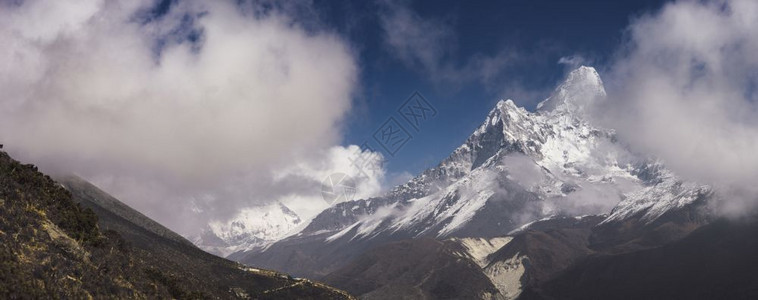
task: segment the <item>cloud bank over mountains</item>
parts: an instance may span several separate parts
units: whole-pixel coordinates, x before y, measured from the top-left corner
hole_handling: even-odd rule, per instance
[[[350,109],[358,74],[356,59],[347,44],[338,35],[305,27],[276,7],[263,10],[256,1],[242,9],[231,1],[180,1],[158,4],[151,1],[89,1],[71,3],[56,1],[28,1],[0,4],[0,39],[4,45],[0,51],[0,136],[13,154],[23,160],[38,162],[44,170],[74,172],[99,184],[133,206],[183,234],[209,219],[226,218],[241,208],[305,194],[318,194],[322,175],[343,166],[332,159],[335,151],[347,152],[349,148],[339,147],[342,119]],[[282,175],[280,170],[304,165],[315,171]],[[378,184],[378,176],[365,182]]]
[[[86,0],[74,2],[31,0],[0,3],[0,139],[10,153],[22,160],[36,162],[47,172],[73,172],[93,182],[158,221],[183,234],[193,234],[211,221],[226,221],[242,209],[281,201],[301,214],[314,214],[327,205],[320,197],[320,181],[333,172],[345,172],[357,179],[358,199],[380,193],[385,174],[381,168],[359,173],[349,161],[361,151],[355,146],[340,146],[343,119],[352,109],[352,99],[359,86],[359,61],[349,42],[320,25],[311,3],[251,1],[171,1],[167,6],[153,1],[112,1]],[[758,151],[758,3],[748,0],[714,1],[676,1],[663,6],[661,10],[633,19],[615,57],[601,69],[609,96],[595,116],[639,151],[659,156],[678,174],[728,191],[733,199],[720,203],[725,212],[740,211],[757,203]],[[504,71],[523,56],[508,48],[491,55],[478,54],[458,62],[452,61],[456,39],[452,24],[442,19],[424,19],[403,1],[381,1],[376,13],[386,50],[436,83],[479,81],[505,86],[510,90],[529,90],[503,78]],[[586,62],[580,55],[562,58],[562,63],[572,67]]]
[[[657,155],[679,174],[704,183],[713,184],[726,193],[728,200],[718,204],[728,213],[744,211],[746,205],[753,208],[758,201],[758,187],[754,185],[758,172],[758,62],[758,2],[747,0],[724,1],[678,1],[665,5],[660,11],[634,19],[628,28],[628,40],[621,48],[617,58],[605,73],[609,100],[599,115],[608,127],[615,128],[624,139],[639,150]]]

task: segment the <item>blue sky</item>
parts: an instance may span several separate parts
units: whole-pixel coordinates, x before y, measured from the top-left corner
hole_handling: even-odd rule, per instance
[[[379,148],[370,136],[391,116],[396,116],[396,110],[415,90],[424,95],[439,113],[424,123],[424,129],[412,133],[414,137],[392,156],[383,151],[388,160],[385,168],[392,174],[407,172],[415,174],[437,163],[458,146],[483,120],[487,113],[499,99],[512,98],[519,105],[532,110],[537,102],[549,95],[550,91],[571,67],[577,64],[588,64],[601,68],[614,54],[621,43],[630,20],[642,14],[660,8],[665,1],[531,1],[523,0],[501,1],[407,1],[403,2],[337,1],[315,1],[316,13],[323,24],[347,40],[359,58],[360,74],[360,89],[355,98],[355,107],[346,120],[344,144],[360,144],[367,140]],[[411,49],[399,50],[389,42],[385,19],[398,11],[411,16],[412,21],[402,25],[423,27],[427,24],[439,30],[418,36],[411,35],[405,38],[421,37]],[[477,73],[476,59],[507,57],[498,62],[488,78],[481,78]],[[436,51],[431,60],[413,59],[412,51]],[[573,63],[559,64],[561,58],[572,58]],[[449,78],[440,79],[440,69],[444,70]],[[441,37],[426,44],[429,35]]]

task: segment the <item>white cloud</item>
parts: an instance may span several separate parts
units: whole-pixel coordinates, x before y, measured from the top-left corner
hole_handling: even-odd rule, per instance
[[[302,176],[322,185],[326,178],[335,173],[342,173],[347,175],[355,185],[355,193],[352,199],[364,199],[378,195],[382,192],[385,176],[385,172],[382,166],[384,158],[380,152],[374,152],[360,149],[356,144],[345,147],[336,146],[331,148],[323,158],[317,161],[304,161],[277,172],[275,178],[286,178],[292,176]],[[324,199],[319,185],[319,189],[309,189],[310,193],[293,197],[284,197],[281,201],[300,215],[306,219],[315,215],[334,203],[330,203],[329,199]]]
[[[600,116],[624,138],[639,149],[660,156],[675,171],[691,179],[713,184],[727,195],[728,201],[719,204],[729,213],[744,210],[747,204],[753,206],[758,198],[758,189],[754,183],[758,173],[758,58],[758,2],[747,0],[729,1],[679,1],[665,5],[660,11],[633,21],[629,28],[629,40],[608,72],[609,101]]]
[[[229,217],[240,208],[267,203],[288,195],[308,194],[313,186],[318,191],[320,178],[307,175],[277,178],[273,171],[299,164],[307,165],[333,155],[340,138],[340,122],[351,107],[351,97],[356,85],[357,68],[354,56],[342,40],[330,33],[303,29],[296,20],[274,9],[252,14],[242,13],[232,1],[182,1],[174,3],[166,16],[143,19],[136,18],[146,12],[152,1],[94,1],[24,1],[19,4],[4,4],[0,13],[0,118],[0,137],[12,154],[21,160],[38,163],[44,170],[74,172],[94,181],[140,210],[182,233],[190,233],[209,219]]]

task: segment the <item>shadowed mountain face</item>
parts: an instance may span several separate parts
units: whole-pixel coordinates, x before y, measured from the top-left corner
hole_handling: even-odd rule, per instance
[[[661,247],[616,255],[598,255],[589,257],[580,262],[548,281],[525,290],[522,299],[754,299],[758,297],[758,219],[754,217],[747,220],[734,221],[719,220],[700,228],[681,240]]]
[[[56,178],[59,183],[72,193],[73,200],[79,203],[84,207],[92,209],[99,217],[99,224],[101,228],[107,230],[112,229],[124,233],[128,232],[133,234],[136,238],[146,232],[156,235],[166,240],[171,241],[187,246],[193,247],[192,243],[179,235],[128,206],[86,181],[76,176],[71,175]],[[132,232],[127,229],[130,227],[134,227]]]
[[[249,298],[267,299],[290,298],[319,299],[350,299],[346,293],[305,279],[295,279],[277,272],[247,267],[203,252],[181,237],[78,178],[65,178],[66,189],[47,176],[36,171],[36,167],[17,163],[4,152],[0,152],[0,273],[0,298],[8,299],[21,298],[215,298],[226,299]]]
[[[461,244],[451,241],[439,241],[432,239],[423,238],[389,243],[366,252],[349,265],[328,275],[324,280],[332,285],[348,287],[363,299],[395,299],[408,298],[431,299],[474,299],[493,296],[498,293],[497,289],[480,270],[476,262],[465,254],[466,250]]]
[[[514,299],[520,297],[523,288],[531,291],[525,296],[534,297],[532,289],[537,288],[563,274],[566,270],[592,260],[596,257],[611,257],[652,249],[678,240],[705,222],[689,208],[670,212],[653,223],[644,225],[638,221],[600,224],[606,216],[596,216],[552,218],[535,222],[508,237],[496,238],[456,238],[441,240],[422,238],[385,243],[369,250],[324,277],[325,282],[366,299],[394,297],[402,295],[416,299],[437,299],[443,296],[434,293],[437,286],[445,286],[447,293],[469,299]],[[547,296],[557,295],[554,299],[562,299],[563,290]],[[589,282],[586,288],[592,288]],[[594,297],[577,297],[582,299]]]

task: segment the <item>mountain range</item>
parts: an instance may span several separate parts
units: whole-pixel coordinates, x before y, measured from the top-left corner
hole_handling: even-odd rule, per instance
[[[0,298],[102,298],[331,299],[446,299],[758,299],[758,241],[758,216],[726,219],[713,212],[712,203],[725,200],[715,187],[681,178],[656,157],[637,151],[610,128],[602,127],[594,117],[607,97],[600,75],[590,66],[573,70],[534,111],[529,111],[508,100],[499,101],[469,137],[436,166],[377,197],[335,203],[311,219],[303,219],[280,202],[238,212],[232,220],[210,223],[201,235],[189,239],[179,235],[77,176],[50,177],[39,172],[35,166],[14,161],[5,151],[0,154]]]
[[[454,298],[513,299],[520,297],[550,297],[552,291],[565,291],[565,272],[597,257],[621,257],[630,253],[640,253],[676,243],[715,219],[708,205],[720,197],[711,186],[682,179],[653,156],[637,152],[611,129],[597,125],[592,111],[607,97],[601,78],[593,67],[580,67],[572,72],[534,112],[519,107],[511,100],[499,101],[482,123],[464,142],[439,164],[381,196],[338,203],[320,213],[300,229],[266,246],[235,252],[226,257],[242,263],[280,270],[300,276],[321,280],[366,299],[389,299],[401,297],[428,299]]]

